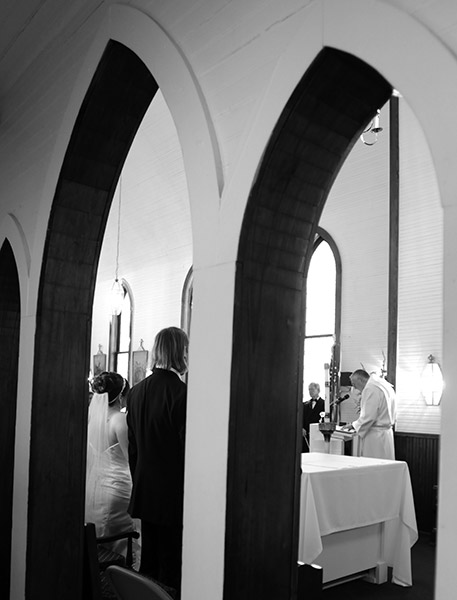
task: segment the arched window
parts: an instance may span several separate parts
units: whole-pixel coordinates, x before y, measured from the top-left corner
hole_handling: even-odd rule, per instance
[[[110,335],[109,370],[117,372],[130,381],[132,380],[131,375],[131,343],[133,306],[131,290],[126,282],[123,279],[121,283],[124,294],[122,305],[122,310],[119,315],[113,315],[111,320]]]
[[[315,238],[313,251],[308,270],[306,292],[306,314],[304,360],[304,396],[307,397],[309,382],[316,382],[320,384],[322,397],[324,397],[326,375],[325,364],[330,365],[332,360],[337,370],[339,366],[339,349],[341,322],[341,261],[338,250],[332,238],[322,229],[318,228]]]

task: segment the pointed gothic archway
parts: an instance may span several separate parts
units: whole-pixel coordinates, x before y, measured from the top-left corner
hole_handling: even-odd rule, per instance
[[[106,222],[115,188],[126,157],[142,119],[158,88],[150,72],[136,54],[118,42],[109,41],[79,112],[58,180],[49,222],[39,288],[33,386],[29,494],[26,594],[27,599],[41,598],[45,589],[47,598],[78,600],[82,597],[82,542],[84,510],[85,454],[87,417],[89,360],[92,306],[97,267]]]
[[[300,418],[304,316],[302,308],[306,268],[312,249],[312,241],[329,191],[340,168],[364,126],[391,95],[392,87],[379,73],[352,55],[325,47],[315,59],[290,98],[273,132],[248,200],[240,239],[236,276],[229,438],[224,591],[225,600],[260,598],[264,600],[288,600],[295,597],[298,521],[298,483],[301,423]]]

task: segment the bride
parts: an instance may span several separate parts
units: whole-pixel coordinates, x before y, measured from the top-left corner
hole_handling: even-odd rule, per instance
[[[86,496],[85,521],[95,523],[97,537],[112,535],[125,531],[136,529],[136,524],[127,512],[131,494],[132,484],[128,461],[128,436],[125,412],[120,412],[130,385],[120,374],[112,372],[103,372],[90,381],[93,394],[89,408],[87,447]],[[126,554],[127,540],[121,540],[111,544],[110,548],[119,553]],[[134,559],[136,565],[139,558],[139,546],[137,541],[133,539]]]

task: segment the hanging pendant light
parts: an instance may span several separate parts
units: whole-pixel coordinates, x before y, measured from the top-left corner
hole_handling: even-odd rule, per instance
[[[111,289],[110,295],[110,299],[111,311],[112,316],[116,316],[121,315],[124,298],[124,290],[121,283],[116,278]]]
[[[112,316],[117,316],[121,314],[125,293],[124,289],[118,278],[119,264],[120,233],[121,213],[121,189],[122,179],[121,176],[119,180],[118,207],[118,215],[117,238],[115,273],[115,280],[112,286],[110,294],[110,303]]]
[[[375,116],[361,135],[360,138],[363,143],[368,146],[373,146],[378,140],[378,134],[384,130],[380,125],[380,110],[378,109]]]

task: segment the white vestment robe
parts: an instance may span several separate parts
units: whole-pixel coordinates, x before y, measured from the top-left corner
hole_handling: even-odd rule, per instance
[[[396,397],[392,385],[385,380],[375,375],[371,375],[361,395],[361,410],[359,418],[352,423],[360,439],[360,456],[385,459],[395,459],[393,428],[396,418]]]

